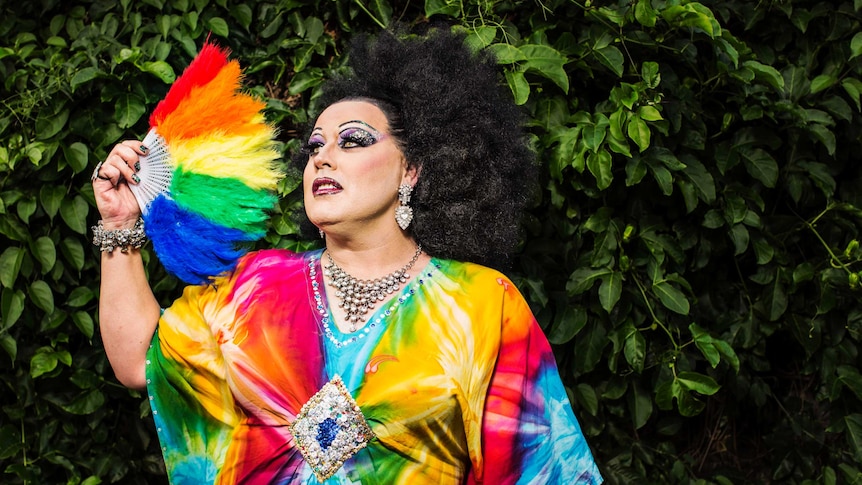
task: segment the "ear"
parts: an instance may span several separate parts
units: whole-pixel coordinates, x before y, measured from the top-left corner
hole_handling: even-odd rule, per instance
[[[414,188],[418,181],[421,170],[420,166],[406,164],[404,174],[402,178],[402,184],[407,184]]]

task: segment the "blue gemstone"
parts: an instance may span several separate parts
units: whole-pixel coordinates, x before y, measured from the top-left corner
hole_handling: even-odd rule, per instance
[[[318,432],[316,436],[316,439],[323,450],[325,450],[329,448],[340,430],[340,427],[333,418],[328,418],[318,424]]]

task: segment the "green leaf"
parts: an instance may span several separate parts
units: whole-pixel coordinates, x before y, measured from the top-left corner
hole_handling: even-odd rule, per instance
[[[624,347],[624,355],[628,363],[637,373],[643,373],[646,354],[646,341],[642,334],[631,323],[627,323],[624,329],[625,334]]]
[[[214,35],[225,38],[229,37],[230,32],[227,24],[225,20],[219,17],[211,17],[207,22],[207,27],[211,30]]]
[[[79,415],[88,415],[93,413],[104,405],[105,401],[103,393],[97,389],[94,389],[84,392],[67,405],[61,406],[63,410],[72,414]]]
[[[124,129],[133,126],[146,112],[146,107],[141,98],[133,94],[125,94],[120,96],[115,105],[115,118],[118,123],[119,127]]]
[[[82,196],[78,195],[73,200],[61,205],[60,210],[61,219],[74,231],[80,234],[86,234],[86,219],[88,214],[89,208],[87,203]]]
[[[627,126],[627,133],[630,139],[638,145],[640,153],[642,152],[650,146],[651,137],[651,133],[647,123],[638,116],[636,115],[629,118]]]
[[[654,27],[657,19],[657,13],[652,7],[651,0],[638,0],[635,6],[635,19],[642,25],[650,28]]]
[[[11,359],[11,361],[14,365],[17,355],[17,342],[11,335],[7,334],[2,334],[0,337],[0,345]]]
[[[38,280],[30,284],[30,298],[38,308],[39,308],[50,314],[54,311],[54,301],[53,292],[46,282]]]
[[[629,187],[639,184],[648,171],[647,165],[641,157],[636,156],[629,159],[626,165],[626,186]]]
[[[530,87],[525,77],[523,72],[507,70],[505,73],[506,80],[513,94],[516,105],[522,105],[526,103],[530,94]]]
[[[154,75],[166,84],[172,84],[176,79],[176,75],[172,67],[166,61],[150,61],[142,64],[141,69],[144,72]],[[138,98],[132,95],[126,95],[129,97],[133,97],[139,102]]]
[[[862,401],[862,376],[854,367],[847,365],[842,365],[837,368],[838,379],[844,386],[855,394],[856,398]]]
[[[304,92],[313,87],[320,85],[323,81],[324,77],[321,70],[314,68],[310,68],[299,72],[291,79],[288,90],[290,94],[295,95]]]
[[[822,74],[817,76],[811,81],[810,88],[810,93],[815,94],[819,92],[829,88],[836,84],[838,80],[836,76],[832,75]]]
[[[44,374],[52,371],[56,368],[59,361],[57,353],[48,348],[43,347],[37,350],[30,360],[30,376],[34,379]]]
[[[659,186],[662,192],[666,196],[670,196],[673,191],[673,175],[665,166],[654,163],[646,163],[652,173],[655,180]]]
[[[746,169],[750,175],[760,181],[767,187],[771,188],[775,187],[778,177],[779,172],[778,165],[774,158],[767,152],[763,149],[757,148],[744,147],[739,150],[739,152],[745,162]]]
[[[51,220],[54,218],[58,211],[62,202],[63,198],[66,193],[66,189],[62,186],[50,185],[43,185],[39,192],[39,198],[43,209]]]
[[[477,51],[488,47],[495,39],[498,31],[497,27],[489,25],[484,25],[476,28],[469,29],[466,42]]]
[[[856,413],[849,414],[844,417],[844,423],[846,428],[845,435],[848,445],[853,452],[854,458],[857,462],[862,460],[862,414]]]
[[[622,53],[616,46],[606,46],[599,49],[595,49],[593,53],[600,63],[607,67],[618,77],[622,77],[624,64],[624,58]]]
[[[574,391],[577,401],[590,415],[595,416],[598,414],[598,397],[593,387],[585,383],[581,383],[576,386]]]
[[[70,294],[66,301],[66,304],[71,307],[80,307],[85,305],[95,297],[93,291],[86,287],[76,287]]]
[[[671,410],[673,406],[673,400],[680,391],[680,386],[677,380],[673,378],[673,380],[662,382],[655,387],[655,401],[660,410]]]
[[[2,313],[2,329],[9,329],[17,322],[24,310],[25,294],[20,290],[13,291],[9,289],[2,290],[2,297],[0,297],[0,313]]]
[[[41,263],[42,269],[42,274],[45,274],[53,268],[56,262],[56,250],[53,241],[48,236],[42,236],[35,241],[33,245],[34,249],[33,254],[37,260]]]
[[[664,307],[676,313],[683,315],[688,315],[690,310],[690,303],[682,292],[667,281],[660,281],[652,285],[652,290]]]
[[[754,74],[756,79],[758,79],[767,83],[778,91],[783,92],[785,83],[784,79],[779,71],[772,67],[753,60],[743,61],[743,67],[750,69]]]
[[[748,249],[750,238],[750,233],[744,224],[739,223],[732,226],[728,234],[734,245],[735,250],[734,255],[739,255],[744,253]]]
[[[678,374],[677,379],[683,388],[689,390],[705,395],[713,395],[722,387],[711,377],[699,373],[683,371]]]
[[[21,248],[13,247],[7,247],[0,256],[0,284],[6,288],[12,288],[13,285],[19,273],[25,252]]]
[[[585,332],[581,334],[575,343],[574,359],[575,363],[574,367],[578,373],[586,373],[591,371],[601,361],[604,349],[608,342],[607,333],[602,325],[594,324],[588,324]]]
[[[612,270],[605,268],[580,268],[572,272],[567,283],[566,288],[569,295],[575,295],[580,294],[590,289],[593,285],[596,279],[603,277],[612,273]]]
[[[444,0],[425,0],[425,16],[429,18],[434,15],[440,15],[448,17],[458,17],[458,15],[461,11],[461,2],[456,2]]]
[[[564,93],[568,93],[569,87],[569,80],[568,75],[565,71],[564,66],[568,61],[565,56],[550,46],[535,44],[524,44],[519,49],[525,58],[522,65],[526,70],[540,75],[550,80],[560,87]]]
[[[622,289],[622,277],[621,273],[615,271],[601,278],[601,284],[599,288],[599,299],[602,306],[606,312],[610,313],[620,298]]]
[[[712,39],[721,35],[721,29],[713,15],[709,9],[698,3],[693,2],[683,5],[674,5],[661,10],[662,17],[671,25],[682,27],[691,27],[700,29]]]
[[[253,17],[253,13],[251,9],[248,5],[242,4],[234,5],[230,8],[231,16],[247,31],[248,31],[252,21]]]
[[[75,73],[70,82],[70,86],[73,92],[81,85],[89,82],[96,78],[101,72],[98,68],[92,67],[85,67]]]
[[[609,187],[613,179],[612,164],[612,159],[610,153],[601,149],[600,151],[592,153],[587,157],[587,166],[590,172],[595,177],[598,189],[603,190]]]
[[[88,163],[88,148],[82,142],[75,142],[68,146],[63,146],[63,150],[66,161],[75,173],[79,173],[87,167]]]
[[[729,343],[723,340],[718,339],[714,339],[713,344],[719,352],[724,359],[728,362],[735,372],[739,373],[739,366],[740,364],[738,356]]]
[[[29,224],[29,220],[30,216],[32,216],[36,209],[36,202],[34,199],[26,198],[18,201],[16,205],[16,210],[19,217],[24,224]]]
[[[713,368],[717,366],[720,361],[720,353],[714,344],[713,338],[704,330],[692,322],[689,326],[689,328],[693,336],[693,340],[698,348]]]
[[[646,424],[653,412],[653,407],[652,400],[648,394],[643,389],[640,385],[635,385],[633,391],[627,394],[630,415],[635,429],[640,429]]]
[[[825,126],[816,123],[807,125],[807,129],[813,134],[816,139],[822,143],[827,150],[827,152],[830,156],[835,153],[836,145],[836,141],[835,134]]]
[[[642,106],[638,109],[637,116],[641,118],[642,120],[651,122],[660,121],[664,119],[658,109],[652,106],[644,105],[646,106]]]
[[[88,339],[92,339],[94,332],[94,322],[90,314],[82,311],[77,311],[72,313],[71,317],[76,326]]]
[[[712,176],[701,162],[691,157],[684,160],[685,167],[682,171],[684,176],[694,185],[697,190],[699,198],[708,204],[712,204],[716,198],[716,193],[715,182]]]
[[[61,252],[69,263],[71,263],[72,267],[79,271],[83,269],[85,260],[84,250],[81,242],[75,238],[67,238],[62,241],[60,246]]]
[[[788,304],[787,297],[784,287],[777,275],[776,277],[770,286],[766,289],[765,294],[764,303],[769,321],[776,321],[785,313]]]
[[[488,46],[488,50],[495,58],[498,64],[512,64],[526,60],[526,55],[519,48],[508,43],[495,43]]]
[[[585,307],[566,304],[560,310],[559,308],[548,336],[549,342],[555,345],[559,345],[568,342],[576,336],[583,328],[587,322],[587,313]]]
[[[680,385],[680,389],[679,393],[676,397],[680,415],[687,417],[692,417],[701,413],[705,407],[705,403],[697,399],[688,391]]]
[[[862,54],[862,32],[857,32],[851,40],[850,45],[851,54],[848,60],[852,59]]]
[[[42,113],[36,120],[36,140],[46,140],[51,138],[58,134],[65,125],[68,120],[70,112],[69,110],[62,110],[59,114],[47,113]]]

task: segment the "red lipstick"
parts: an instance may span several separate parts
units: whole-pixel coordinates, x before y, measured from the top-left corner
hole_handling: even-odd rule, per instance
[[[340,192],[342,189],[341,185],[333,179],[326,177],[322,177],[314,180],[312,186],[312,192],[314,196],[332,194]]]

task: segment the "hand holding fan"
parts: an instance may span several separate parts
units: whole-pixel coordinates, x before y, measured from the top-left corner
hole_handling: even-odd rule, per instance
[[[275,190],[281,175],[274,162],[281,157],[275,146],[275,129],[267,124],[262,113],[265,103],[241,92],[241,73],[238,61],[228,61],[227,51],[207,42],[150,116],[150,130],[142,142],[150,151],[140,158],[139,184],[130,186],[141,208],[146,233],[153,242],[155,253],[168,271],[188,283],[199,284],[232,269],[237,261],[247,250],[249,244],[265,236],[268,213],[277,201]]]

